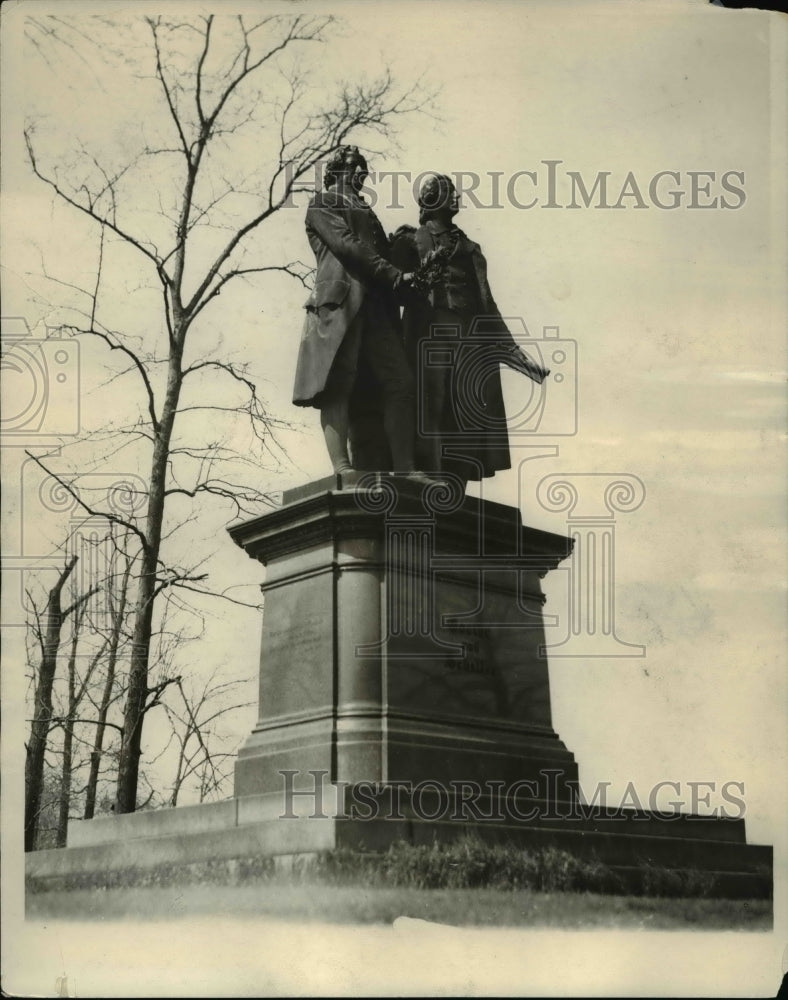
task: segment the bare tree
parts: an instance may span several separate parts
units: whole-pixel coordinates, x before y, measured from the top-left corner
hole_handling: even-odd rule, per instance
[[[74,766],[74,753],[75,729],[79,721],[78,713],[88,687],[97,665],[104,653],[105,644],[101,644],[89,659],[86,669],[80,678],[77,667],[79,643],[83,635],[83,626],[87,601],[83,600],[75,608],[72,623],[72,632],[67,667],[67,703],[66,710],[59,722],[63,730],[63,739],[58,819],[56,841],[56,847],[65,847],[67,839],[67,831],[72,799],[72,782]]]
[[[117,812],[135,810],[143,724],[151,690],[148,679],[155,597],[166,587],[196,582],[188,572],[162,577],[160,554],[169,499],[213,494],[239,504],[261,499],[259,491],[213,474],[214,463],[225,451],[215,441],[193,448],[175,446],[174,431],[178,414],[201,409],[245,411],[256,436],[264,438],[272,424],[244,367],[218,357],[187,360],[188,335],[219,295],[240,279],[267,273],[287,275],[304,282],[308,269],[299,261],[281,262],[266,244],[252,244],[252,237],[303,188],[305,177],[330,151],[360,131],[387,136],[397,117],[419,109],[425,100],[420,84],[399,91],[388,72],[376,81],[339,85],[333,95],[309,88],[303,67],[306,50],[328,40],[332,17],[301,13],[265,16],[251,23],[242,16],[176,21],[147,17],[148,63],[139,73],[154,77],[169,135],[159,121],[160,144],[143,144],[136,155],[120,166],[107,166],[85,149],[69,181],[37,149],[35,128],[25,130],[31,168],[59,199],[96,225],[98,261],[95,284],[84,292],[83,321],[62,327],[71,335],[90,335],[128,362],[122,373],[136,376],[144,402],[134,434],[148,442],[147,505],[143,521],[108,515],[138,538],[141,551],[116,798]],[[104,324],[104,289],[109,243],[134,252],[159,285],[162,341],[146,352],[129,336]],[[154,159],[159,165],[157,179],[175,193],[168,203],[159,189],[161,216],[155,239],[145,225],[135,225],[134,207],[143,196],[140,170]],[[186,384],[207,374],[227,379],[246,394],[245,402],[228,405],[183,402]],[[35,44],[41,49],[52,37],[64,41],[64,20],[36,18]],[[200,474],[187,486],[178,479],[176,458],[196,459]],[[248,125],[265,131],[267,145],[243,146]],[[231,163],[254,163],[248,177],[226,177]],[[75,52],[81,43],[72,31],[66,44]],[[80,500],[87,513],[109,516]],[[268,172],[263,178],[257,165],[262,160]]]
[[[228,738],[218,731],[218,723],[227,714],[248,706],[253,702],[245,701],[228,703],[228,697],[234,695],[243,684],[243,680],[217,681],[215,669],[208,679],[199,685],[193,685],[188,694],[182,681],[178,681],[179,704],[165,706],[177,746],[176,770],[169,798],[170,806],[176,806],[182,789],[189,780],[196,777],[200,802],[213,794],[220,792],[231,771],[230,763],[235,757],[234,752],[221,748]]]
[[[31,679],[35,687],[32,725],[38,737],[31,744],[43,748],[44,756],[42,789],[39,795],[37,817],[45,816],[46,830],[41,830],[40,821],[29,835],[28,848],[66,846],[68,822],[74,812],[75,802],[85,797],[85,809],[91,817],[95,812],[100,777],[106,779],[109,770],[102,768],[105,734],[108,727],[121,734],[122,726],[108,718],[110,709],[125,688],[125,679],[117,661],[129,642],[126,603],[133,582],[134,555],[128,552],[129,539],[109,530],[103,534],[95,525],[80,521],[60,547],[72,552],[55,587],[48,592],[45,606],[29,587],[26,593],[31,614],[28,633],[28,662],[34,664],[36,651],[48,647],[44,670],[35,662]],[[47,687],[49,691],[48,725],[41,725],[41,699]],[[153,700],[176,679],[154,685]],[[117,776],[117,752],[110,756],[109,772]],[[78,776],[89,769],[86,785]],[[28,793],[34,791],[28,771]],[[58,601],[68,606],[58,614]],[[148,800],[155,796],[155,788],[151,785]],[[64,669],[59,671],[58,660],[64,659]]]
[[[56,582],[49,591],[43,620],[36,611],[33,629],[40,645],[40,660],[36,674],[33,712],[26,754],[25,781],[25,850],[30,851],[34,849],[41,798],[47,740],[52,722],[52,695],[63,624],[70,614],[84,605],[96,591],[95,587],[76,597],[74,601],[66,607],[62,607],[62,592],[78,561],[78,556],[71,556],[66,562]]]
[[[95,813],[98,783],[109,710],[113,701],[119,652],[121,648],[133,560],[125,553],[125,565],[117,592],[112,580],[106,590],[107,601],[110,618],[107,640],[107,662],[100,700],[97,707],[98,711],[90,758],[90,765],[86,791],[84,818],[91,819]]]

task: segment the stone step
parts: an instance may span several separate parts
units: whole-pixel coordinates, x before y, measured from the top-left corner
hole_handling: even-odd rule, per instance
[[[369,787],[352,786],[344,791],[343,804],[345,815],[362,819],[377,818],[382,819],[402,817],[414,821],[448,821],[455,824],[502,823],[519,828],[558,828],[579,833],[591,832],[619,834],[636,837],[651,836],[670,839],[695,839],[746,844],[745,822],[742,818],[684,813],[667,814],[629,809],[605,809],[566,800],[518,797],[516,802],[507,797],[493,798],[484,794],[470,802],[444,788],[440,794],[425,791],[416,798],[406,789],[396,790],[381,784],[372,794]]]
[[[148,869],[164,864],[180,865],[218,859],[310,853],[332,849],[335,845],[335,821],[328,819],[319,819],[284,821],[272,819],[238,826],[187,833],[179,829],[167,834],[160,831],[154,836],[123,838],[82,846],[31,852],[26,855],[26,875],[33,878],[63,877],[67,875],[135,868]]]
[[[436,841],[450,842],[471,834],[488,842],[511,843],[526,849],[540,849],[552,846],[588,859],[595,858],[607,865],[630,867],[646,863],[667,868],[710,870],[772,875],[772,847],[693,838],[652,836],[570,829],[565,826],[515,826],[510,824],[433,822],[418,820],[372,820],[365,823],[339,819],[337,823],[337,845],[345,847],[384,850],[395,840],[399,839],[416,844],[430,844]]]

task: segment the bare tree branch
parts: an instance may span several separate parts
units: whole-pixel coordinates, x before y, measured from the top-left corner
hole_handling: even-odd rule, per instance
[[[239,276],[259,273],[280,272],[295,278],[306,288],[308,288],[308,278],[315,271],[300,261],[296,261],[286,264],[244,268],[235,268],[222,275],[210,291],[199,301],[194,303],[192,312],[194,316],[198,315],[207,304],[214,298],[219,295],[223,287],[230,281]]]
[[[159,274],[161,261],[156,252],[148,249],[139,241],[104,216],[95,211],[90,201],[86,207],[66,192],[53,180],[41,172],[34,152],[30,130],[25,128],[24,134],[28,155],[34,174],[41,180],[53,189],[58,196],[68,204],[77,209],[99,224],[110,229],[123,239],[128,244],[136,249],[152,262]]]
[[[156,72],[164,93],[171,117],[175,125],[185,157],[190,161],[190,149],[167,83],[161,60],[158,32],[158,25],[162,19],[145,18],[151,29],[154,45],[156,60]]]
[[[144,533],[134,524],[106,511],[99,511],[89,506],[71,486],[65,479],[48,469],[40,459],[29,451],[25,450],[25,454],[30,458],[45,472],[59,483],[79,505],[91,516],[104,518],[109,521],[119,525],[136,535],[143,547],[147,548],[147,541]]]

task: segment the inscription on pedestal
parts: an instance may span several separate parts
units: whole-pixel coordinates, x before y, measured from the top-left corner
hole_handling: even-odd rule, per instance
[[[463,652],[460,658],[447,658],[444,662],[444,668],[453,672],[495,675],[496,669],[492,661],[492,644],[489,629],[484,627],[458,627],[445,630],[446,635],[463,648]]]
[[[261,720],[268,720],[273,716],[291,713],[301,713],[318,707],[331,706],[333,699],[333,636],[332,579],[330,573],[279,587],[266,595],[261,657],[260,692]]]
[[[540,599],[519,597],[514,587],[508,592],[502,587],[485,588],[485,574],[473,574],[473,578],[459,582],[445,579],[434,581],[435,624],[430,635],[401,635],[390,638],[387,678],[389,705],[422,714],[438,711],[443,716],[550,725],[549,684],[546,659],[539,653],[544,641]]]

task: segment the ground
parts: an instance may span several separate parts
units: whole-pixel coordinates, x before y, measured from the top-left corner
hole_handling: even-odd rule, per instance
[[[155,888],[91,889],[28,894],[26,915],[29,920],[127,920],[140,921],[197,917],[209,915],[267,917],[348,924],[390,924],[400,916],[457,926],[538,927],[568,929],[614,928],[654,930],[730,930],[767,931],[772,929],[772,902],[757,900],[673,899],[562,892],[508,891],[497,889],[433,889],[338,886],[261,882],[238,886],[190,885]]]

